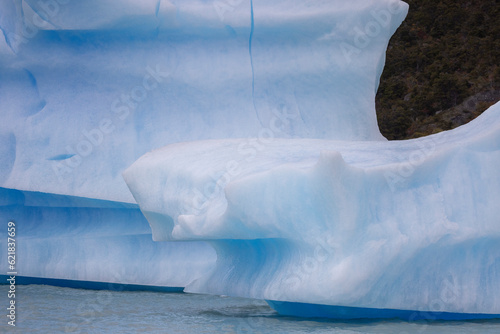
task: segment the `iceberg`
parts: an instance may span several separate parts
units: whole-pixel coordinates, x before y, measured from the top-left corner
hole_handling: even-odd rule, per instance
[[[209,139],[265,137],[272,131],[275,136],[352,140],[384,140],[378,129],[375,113],[374,97],[383,67],[388,40],[406,14],[407,6],[398,1],[321,1],[313,5],[299,1],[231,1],[140,1],[113,1],[11,0],[4,5],[0,22],[0,66],[2,73],[0,92],[3,121],[0,131],[4,143],[0,181],[5,188],[135,203],[120,173],[145,153],[172,143]]]
[[[500,185],[500,176],[496,170],[500,159],[500,104],[496,104],[471,123],[454,130],[415,140],[387,142],[367,141],[336,141],[312,139],[275,139],[267,141],[255,156],[245,155],[243,149],[248,139],[215,140],[170,145],[145,155],[124,172],[124,177],[151,226],[155,240],[209,240],[217,252],[217,262],[211,272],[187,286],[185,291],[240,296],[270,300],[273,307],[283,308],[295,315],[305,313],[303,308],[294,311],[278,302],[330,305],[370,310],[366,312],[351,311],[358,317],[383,316],[387,312],[373,312],[373,309],[408,311],[406,318],[416,318],[412,311],[432,312],[434,318],[464,318],[455,314],[474,314],[478,317],[499,317],[500,232],[498,200]]]
[[[7,252],[0,262],[3,269],[2,276],[14,271],[18,276],[16,282],[64,285],[74,287],[120,289],[156,289],[161,286],[164,291],[180,291],[195,278],[209,271],[210,267],[215,263],[216,255],[212,248],[204,242],[157,243],[152,241],[150,227],[136,204],[132,204],[60,195],[0,188],[0,217],[5,228],[2,232],[1,246],[7,251],[7,222],[14,222],[14,258],[7,258]],[[7,261],[14,259],[14,267],[10,268]]]
[[[16,222],[17,275],[35,281],[99,283],[180,289],[191,292],[264,299],[282,315],[342,318],[467,319],[500,317],[500,210],[497,204],[500,194],[500,104],[494,105],[474,121],[454,130],[410,141],[386,141],[378,130],[374,101],[389,39],[405,17],[409,6],[398,0],[265,1],[261,0],[120,1],[12,0],[0,5],[0,100],[2,104],[0,184],[0,219]],[[0,247],[7,249],[7,228],[1,231]],[[7,269],[7,258],[0,259],[0,266]]]

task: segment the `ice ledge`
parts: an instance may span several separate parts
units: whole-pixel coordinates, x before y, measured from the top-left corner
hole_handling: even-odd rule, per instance
[[[137,204],[93,198],[65,195],[41,192],[34,191],[30,191],[0,187],[0,206],[13,205],[21,205],[33,207],[83,208],[102,208],[125,209],[132,209],[136,210],[139,208]]]
[[[408,310],[431,309],[437,302],[442,312],[457,313],[500,314],[500,241],[499,208],[494,201],[500,197],[500,176],[496,167],[500,164],[500,104],[496,104],[471,123],[454,130],[419,139],[396,142],[350,142],[304,139],[229,139],[176,144],[146,154],[125,171],[124,178],[151,226],[155,240],[207,240],[216,249],[218,260],[211,272],[190,284],[185,291],[295,302],[379,309]]]
[[[432,207],[443,204],[440,218],[452,218],[454,210],[455,194],[459,188],[481,198],[486,195],[477,189],[483,186],[490,194],[498,177],[492,167],[499,154],[500,130],[499,114],[500,104],[496,104],[474,121],[458,129],[415,140],[387,142],[356,142],[303,139],[256,138],[242,139],[212,140],[170,145],[144,155],[124,172],[123,176],[136,201],[149,219],[156,240],[223,239],[247,239],[283,237],[300,238],[297,233],[307,220],[308,229],[321,226],[327,221],[345,224],[365,209],[358,199],[367,199],[371,202],[379,202],[387,195],[386,200],[401,200],[404,193],[426,192],[421,200]],[[365,220],[372,222],[384,220],[372,212],[366,212],[355,225]],[[482,219],[480,224],[492,219],[490,206],[482,212],[477,212],[476,220],[483,214],[488,214],[489,219]],[[488,180],[477,179],[478,167],[482,173],[492,173]],[[303,198],[316,199],[308,210],[303,205]],[[325,210],[322,217],[316,217],[318,208]],[[376,191],[372,198],[366,198],[367,192]],[[454,177],[464,182],[454,185]],[[460,204],[469,207],[472,201]],[[436,197],[426,199],[432,192]],[[162,218],[169,225],[163,227]],[[295,220],[298,225],[291,229]],[[471,186],[475,190],[465,190]],[[260,207],[260,211],[251,208]]]

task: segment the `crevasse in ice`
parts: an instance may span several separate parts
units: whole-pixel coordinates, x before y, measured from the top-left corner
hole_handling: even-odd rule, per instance
[[[4,2],[0,16],[0,48],[1,153],[2,219],[18,222],[19,275],[38,277],[176,287],[186,287],[186,291],[266,299],[277,310],[286,314],[344,317],[397,316],[410,319],[422,318],[489,317],[500,314],[500,231],[498,202],[500,177],[495,167],[500,161],[500,110],[497,104],[465,127],[425,138],[402,142],[386,142],[378,130],[373,103],[389,38],[407,14],[407,4],[397,0],[313,1],[88,1],[29,0]]]

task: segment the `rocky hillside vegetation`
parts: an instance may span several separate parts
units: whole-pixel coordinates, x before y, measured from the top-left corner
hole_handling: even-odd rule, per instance
[[[392,140],[414,138],[454,128],[468,122],[478,116],[491,105],[500,100],[500,0],[473,0],[469,1],[445,0],[405,0],[410,6],[409,14],[389,43],[386,64],[382,77],[376,100],[378,122],[383,135]]]

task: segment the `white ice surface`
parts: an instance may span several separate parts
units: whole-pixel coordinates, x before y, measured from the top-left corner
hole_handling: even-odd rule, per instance
[[[218,255],[217,265],[210,273],[187,287],[188,291],[307,303],[388,309],[500,314],[500,172],[500,104],[496,104],[470,123],[454,130],[415,140],[386,142],[360,141],[336,141],[309,139],[242,139],[205,141],[171,145],[144,155],[124,173],[125,179],[152,228],[154,240],[210,240]]]

